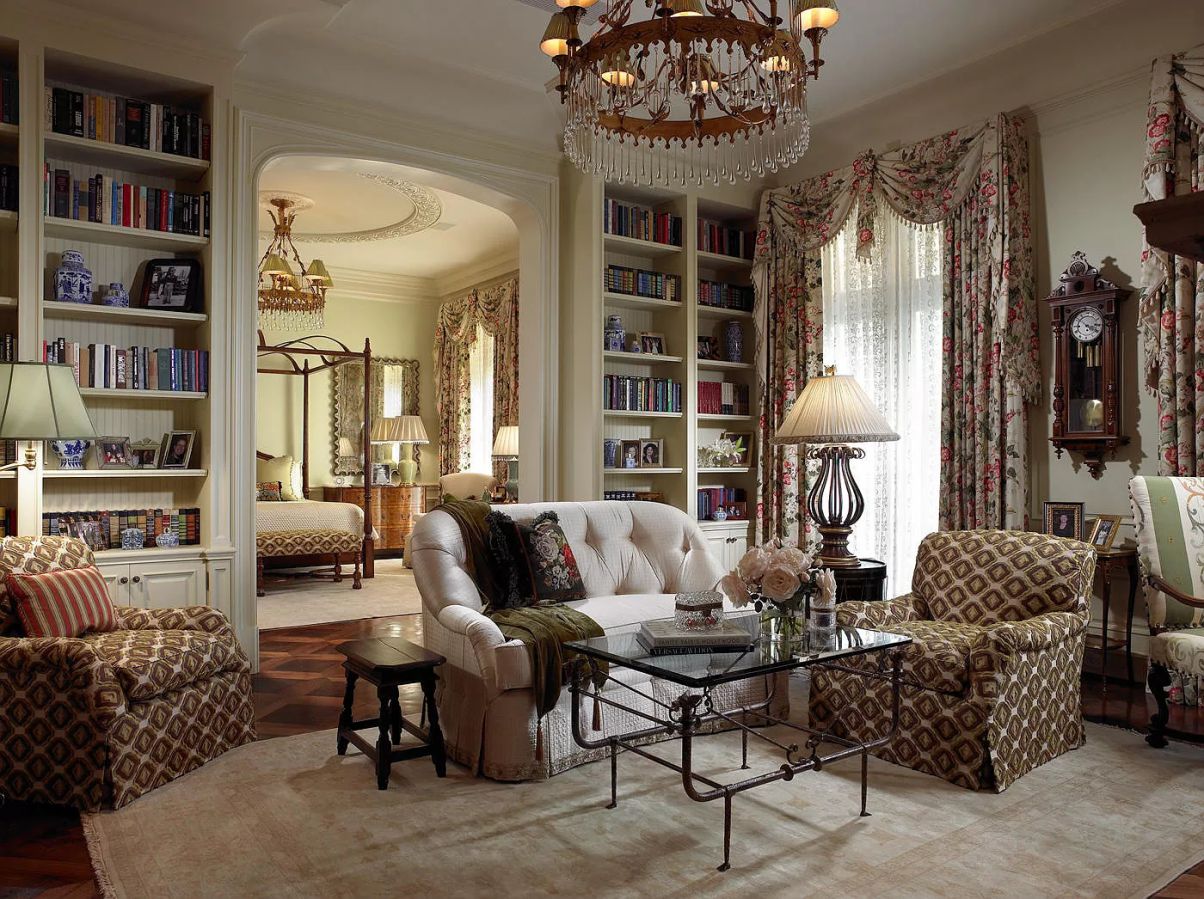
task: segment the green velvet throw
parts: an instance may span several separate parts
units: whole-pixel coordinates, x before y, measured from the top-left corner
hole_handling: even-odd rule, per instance
[[[460,500],[447,496],[438,509],[452,516],[459,526],[466,549],[466,570],[481,594],[485,611],[494,608],[505,595],[507,574],[499,569],[489,548],[489,528],[485,520],[492,509],[488,503],[475,500]]]
[[[578,657],[565,649],[564,642],[604,636],[602,628],[589,616],[565,605],[552,604],[548,605],[496,610],[488,614],[508,640],[517,639],[526,645],[531,658],[536,709],[540,718],[556,706],[563,685],[571,671],[565,665]],[[607,670],[604,662],[597,662],[594,675],[594,684],[600,689],[604,682]]]

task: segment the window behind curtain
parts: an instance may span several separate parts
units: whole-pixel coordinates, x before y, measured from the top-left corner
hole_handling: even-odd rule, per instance
[[[862,445],[867,458],[852,461],[853,474],[865,497],[866,513],[854,528],[851,543],[853,553],[887,562],[891,596],[909,591],[918,544],[925,535],[937,529],[940,452],[942,353],[942,234],[939,227],[924,228],[906,224],[883,205],[877,213],[876,240],[871,261],[856,259],[856,211],[851,212],[843,231],[823,249],[824,357],[826,364],[835,364],[839,373],[854,376],[901,438],[898,442]]]
[[[383,406],[382,415],[385,419],[402,416],[403,374],[400,366],[387,365],[383,367]]]
[[[469,410],[469,471],[483,473],[493,473],[492,449],[493,441],[493,380],[494,338],[478,325],[476,331],[475,340],[471,346],[469,358],[470,396]]]

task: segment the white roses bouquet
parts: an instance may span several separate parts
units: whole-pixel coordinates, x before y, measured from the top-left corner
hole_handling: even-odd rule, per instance
[[[762,623],[770,625],[770,631],[785,637],[798,637],[806,628],[805,611],[808,597],[820,584],[821,570],[814,567],[813,556],[794,546],[783,546],[780,540],[776,539],[761,546],[750,549],[740,560],[735,569],[721,579],[718,586],[736,608],[742,608],[752,602],[756,610],[762,614]]]

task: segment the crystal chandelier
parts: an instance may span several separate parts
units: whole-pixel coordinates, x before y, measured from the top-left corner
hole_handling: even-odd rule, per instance
[[[561,11],[553,15],[540,44],[541,51],[552,58],[559,71],[558,91],[568,111],[563,144],[567,156],[585,173],[603,175],[606,179],[651,184],[721,182],[763,175],[796,162],[809,147],[810,125],[806,109],[807,81],[819,77],[821,40],[840,17],[834,0],[766,0],[740,0],[643,0],[652,13],[646,21],[631,21],[633,0],[610,0],[595,34],[583,42],[577,29],[582,16],[598,0],[555,0]],[[802,50],[802,40],[810,41],[810,61]]]
[[[315,258],[307,267],[303,262],[292,240],[292,226],[298,210],[310,207],[313,202],[301,197],[273,195],[266,200],[274,225],[273,236],[259,264],[258,305],[260,328],[277,330],[319,330],[324,327],[324,313],[327,290],[334,284],[323,262]],[[295,273],[290,262],[290,256],[298,268]]]

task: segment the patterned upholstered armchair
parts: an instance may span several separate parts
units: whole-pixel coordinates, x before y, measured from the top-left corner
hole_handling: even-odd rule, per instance
[[[837,607],[839,623],[907,634],[913,638],[903,657],[900,724],[893,740],[876,752],[880,757],[968,788],[1001,791],[1029,771],[1084,742],[1080,677],[1096,552],[1088,544],[1024,531],[956,531],[930,534],[920,546],[910,594],[884,602],[848,602]],[[810,704],[812,721],[840,736],[868,738],[888,732],[892,696],[888,682],[858,673],[820,670],[813,674]],[[862,655],[849,667],[876,668],[880,661]]]
[[[1147,743],[1158,748],[1166,745],[1165,731],[1169,714],[1168,701],[1190,705],[1203,705],[1204,671],[1204,478],[1137,477],[1130,480],[1130,497],[1134,519],[1150,629],[1148,684],[1159,708],[1151,720]]]
[[[62,537],[5,538],[0,546],[0,795],[13,799],[75,806],[83,809],[116,808],[255,737],[249,663],[223,614],[208,607],[151,610],[117,607],[121,629],[74,638],[29,638],[15,635],[20,626],[3,581],[10,572],[34,574],[94,565],[92,553],[83,541]]]

